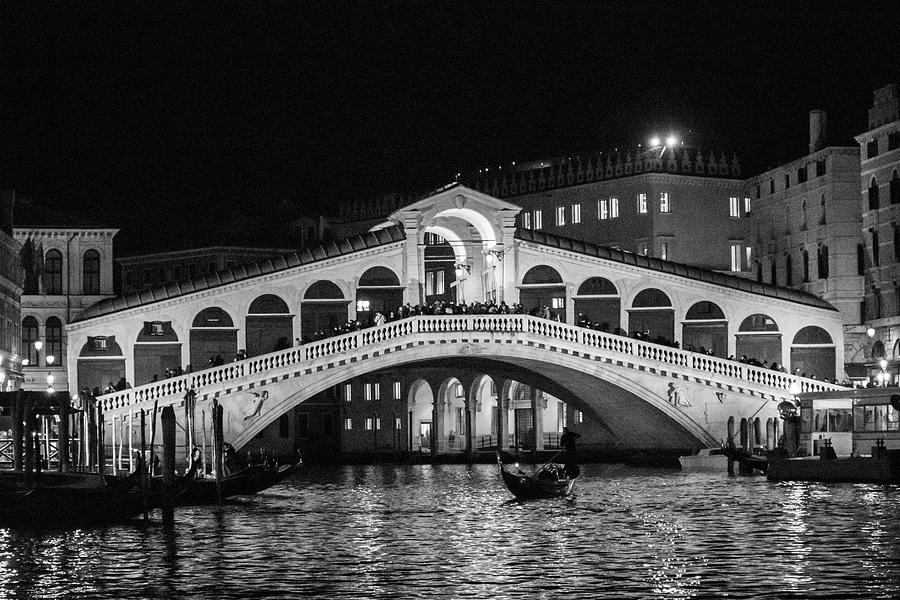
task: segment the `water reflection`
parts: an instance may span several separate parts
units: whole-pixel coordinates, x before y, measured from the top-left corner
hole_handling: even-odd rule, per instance
[[[378,597],[530,598],[541,597],[605,598],[806,597],[895,597],[900,595],[900,494],[897,487],[807,484],[771,484],[760,478],[629,469],[618,465],[587,465],[576,498],[519,503],[511,501],[493,466],[366,466],[339,468],[309,467],[285,484],[265,494],[221,507],[178,509],[174,530],[155,523],[63,532],[0,530],[0,597],[165,598],[327,597],[356,599]]]

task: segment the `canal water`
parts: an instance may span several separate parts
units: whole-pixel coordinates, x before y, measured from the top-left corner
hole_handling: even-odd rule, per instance
[[[215,508],[177,509],[175,530],[165,530],[157,521],[146,527],[130,525],[72,531],[36,531],[0,530],[0,598],[354,598],[900,598],[900,486],[769,483],[762,477],[729,477],[725,474],[695,474],[612,465],[586,465],[575,498],[514,503],[493,465],[380,466],[308,467],[288,481],[256,497]]]

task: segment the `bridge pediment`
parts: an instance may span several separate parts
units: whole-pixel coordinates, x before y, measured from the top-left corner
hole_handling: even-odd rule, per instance
[[[433,230],[447,238],[445,231],[454,231],[453,221],[462,221],[472,226],[477,232],[485,248],[503,243],[504,238],[515,228],[515,218],[521,210],[521,207],[458,184],[456,184],[404,207],[392,214],[390,219],[406,225],[415,227],[423,231]]]

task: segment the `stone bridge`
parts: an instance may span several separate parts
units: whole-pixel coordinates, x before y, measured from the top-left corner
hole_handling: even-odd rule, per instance
[[[285,454],[297,448],[326,448],[328,453],[416,451],[440,453],[496,447],[554,446],[563,426],[570,426],[598,449],[687,449],[716,444],[726,436],[726,420],[733,417],[758,433],[792,391],[821,391],[843,376],[843,326],[839,312],[815,295],[515,226],[519,207],[455,184],[396,212],[390,220],[355,238],[97,303],[67,326],[68,379],[76,390],[95,389],[106,412],[108,441],[135,440],[133,413],[154,403],[177,404],[194,388],[201,423],[213,398],[224,406],[229,439],[239,447],[275,446]],[[732,358],[744,355],[778,365],[781,370],[754,367]],[[494,305],[491,314],[463,314],[463,305]],[[99,391],[117,380],[134,387],[101,396]],[[441,303],[457,305],[450,314],[422,315]],[[418,316],[395,319],[400,307],[423,307]]]
[[[157,404],[183,406],[183,398],[190,388],[197,393],[197,409],[209,413],[214,399],[224,407],[226,437],[239,449],[284,414],[325,389],[378,370],[399,365],[447,365],[462,357],[469,368],[514,374],[518,380],[536,383],[590,416],[591,427],[582,433],[588,443],[616,442],[619,447],[678,449],[718,444],[725,437],[727,417],[768,420],[777,417],[777,405],[797,393],[834,389],[838,386],[729,360],[525,315],[450,315],[413,317],[139,387],[102,396],[99,401],[109,424]],[[465,447],[470,449],[478,432],[473,427]]]

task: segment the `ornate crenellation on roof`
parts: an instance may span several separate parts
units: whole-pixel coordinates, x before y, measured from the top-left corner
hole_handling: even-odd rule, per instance
[[[550,189],[555,189],[604,180],[626,177],[643,173],[662,173],[733,179],[740,179],[742,174],[740,161],[734,153],[729,160],[723,152],[717,153],[680,148],[670,152],[644,151],[639,150],[597,154],[589,157],[575,157],[539,162],[538,166],[531,168],[521,168],[489,176],[479,176],[464,184],[500,199]]]

